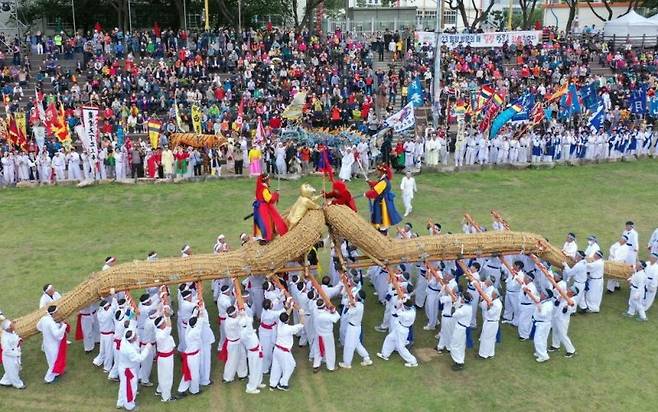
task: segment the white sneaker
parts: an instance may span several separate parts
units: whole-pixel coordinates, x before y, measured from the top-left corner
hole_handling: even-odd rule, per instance
[[[267,386],[266,384],[262,384],[262,383],[258,385],[258,388],[261,389],[268,387]]]
[[[375,354],[378,355],[376,356],[386,361],[390,360],[388,359],[390,358],[386,357],[380,353]]]
[[[433,330],[434,328],[428,325],[425,325],[423,328],[423,330]]]
[[[370,358],[366,358],[360,363],[362,367],[363,366],[369,366],[373,364],[372,360]]]
[[[259,394],[260,392],[260,390],[258,389],[247,389],[245,392],[248,394]]]
[[[413,368],[418,366],[418,363],[405,363],[404,366],[406,367]]]
[[[351,365],[348,365],[341,362],[339,362],[338,365],[341,368],[347,369],[351,369]]]
[[[548,358],[538,358],[535,360],[539,363],[542,363],[547,361],[550,359]]]

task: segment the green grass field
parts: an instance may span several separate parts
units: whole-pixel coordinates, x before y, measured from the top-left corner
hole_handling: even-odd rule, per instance
[[[417,342],[414,351],[422,365],[409,370],[395,354],[388,363],[375,357],[385,336],[372,329],[381,320],[382,308],[371,299],[366,304],[365,339],[375,365],[364,369],[356,363],[351,370],[312,374],[305,349],[296,351],[298,364],[288,393],[266,391],[257,396],[244,394],[244,382],[221,385],[221,366],[213,365],[214,384],[199,396],[163,406],[153,395],[154,388],[142,388],[137,400],[141,410],[271,410],[296,409],[314,411],[372,410],[423,411],[466,409],[471,410],[646,410],[658,400],[655,388],[656,309],[649,313],[649,322],[639,322],[622,317],[627,299],[627,290],[605,297],[600,315],[577,315],[572,321],[570,334],[579,354],[570,360],[554,354],[550,362],[541,365],[534,362],[532,344],[519,342],[512,327],[503,327],[503,341],[494,360],[479,361],[469,352],[464,372],[453,373],[449,356],[435,354],[433,333],[421,330],[426,316],[420,312],[416,323]],[[157,250],[160,256],[175,256],[183,244],[189,241],[195,253],[210,253],[217,234],[224,233],[233,247],[238,243],[238,234],[250,230],[251,222],[241,219],[250,212],[254,180],[228,180],[194,184],[76,187],[0,190],[0,308],[10,317],[17,317],[37,307],[43,283],[54,283],[62,293],[72,288],[91,272],[99,269],[106,255],[117,255],[119,263],[144,258],[149,250]],[[428,217],[442,224],[445,231],[459,232],[462,214],[467,211],[482,223],[490,226],[489,209],[496,208],[514,229],[540,233],[560,247],[567,231],[575,231],[582,247],[588,234],[597,234],[605,251],[619,235],[627,218],[635,221],[642,246],[658,222],[658,162],[646,161],[522,171],[502,170],[445,175],[428,173],[417,177],[419,191],[410,221],[421,231]],[[80,344],[71,346],[68,372],[54,386],[41,383],[47,366],[39,347],[41,337],[31,338],[24,346],[22,378],[29,387],[24,392],[0,387],[0,411],[113,411],[118,387],[91,365],[92,356],[85,355]],[[282,210],[294,202],[300,182],[281,182]],[[349,184],[353,194],[364,192],[366,184],[360,181]],[[359,198],[360,213],[366,217],[367,203]],[[320,191],[323,182],[314,177],[308,180]]]

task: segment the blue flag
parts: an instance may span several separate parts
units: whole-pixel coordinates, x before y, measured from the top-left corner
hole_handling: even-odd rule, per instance
[[[594,81],[588,85],[581,88],[580,92],[583,104],[587,110],[591,111],[595,111],[598,107],[599,102],[598,95],[598,81]]]
[[[581,110],[578,93],[574,84],[569,85],[567,93],[561,98],[561,103],[560,105],[562,109],[560,113],[560,117],[571,117],[575,114],[580,113]]]
[[[491,125],[489,138],[494,139],[500,130],[506,123],[512,119],[514,115],[519,113],[523,110],[523,106],[520,104],[521,98],[517,102],[506,109],[496,116]]]
[[[590,115],[588,123],[590,127],[597,130],[601,128],[603,125],[605,114],[604,106],[602,101],[599,101],[597,109]]]
[[[412,81],[408,88],[408,99],[412,102],[414,107],[419,107],[423,105],[424,99],[424,93],[419,79],[417,78],[413,81]]]
[[[650,115],[654,117],[658,116],[658,96],[656,95],[655,95],[650,99],[649,104],[649,111]]]
[[[646,99],[647,100],[646,92],[646,88],[642,85],[642,86],[636,89],[631,91],[629,101],[629,105],[632,113],[637,114],[644,114],[647,109]]]
[[[533,108],[535,104],[535,96],[530,93],[525,93],[517,102],[517,104],[521,105],[523,108],[521,112],[517,113],[512,117],[512,121],[521,121],[529,119],[529,115]]]

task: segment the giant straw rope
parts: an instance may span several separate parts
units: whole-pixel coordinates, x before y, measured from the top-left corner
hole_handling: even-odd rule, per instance
[[[521,232],[491,232],[418,237],[413,239],[397,240],[383,236],[360,216],[346,206],[330,206],[321,211],[308,211],[297,225],[286,234],[265,245],[251,242],[237,250],[217,255],[196,255],[185,258],[164,258],[155,262],[137,261],[117,265],[105,271],[91,273],[90,277],[53,304],[58,306],[58,319],[65,319],[109,293],[110,289],[129,290],[161,285],[256,274],[268,275],[285,267],[288,262],[295,261],[304,256],[322,236],[326,223],[333,235],[347,240],[358,248],[375,263],[384,264],[430,260],[450,260],[464,257],[489,256],[505,254],[532,253],[560,268],[565,261],[573,265],[573,261],[539,235]],[[36,323],[46,313],[45,307],[15,320],[17,333],[24,339],[37,334]],[[625,279],[632,273],[629,265],[605,261],[605,274],[610,277]]]

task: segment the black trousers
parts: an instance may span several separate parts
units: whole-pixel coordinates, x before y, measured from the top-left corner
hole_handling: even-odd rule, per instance
[[[236,175],[242,175],[243,173],[243,159],[239,159],[241,160],[235,160],[234,165],[234,171]]]

